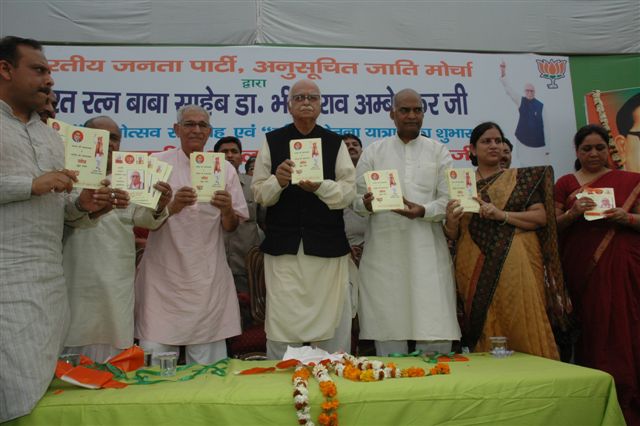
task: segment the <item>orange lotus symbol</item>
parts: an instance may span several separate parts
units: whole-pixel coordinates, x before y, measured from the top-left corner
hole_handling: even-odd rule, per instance
[[[557,89],[558,87],[556,80],[560,79],[565,77],[567,60],[554,60],[538,59],[536,60],[541,79],[542,78],[548,79],[552,82],[546,86],[550,89]]]

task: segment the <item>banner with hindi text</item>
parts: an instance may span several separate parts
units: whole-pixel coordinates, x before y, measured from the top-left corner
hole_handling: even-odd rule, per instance
[[[109,115],[120,125],[123,133],[122,151],[156,151],[180,145],[172,129],[177,109],[182,105],[196,103],[210,111],[213,128],[207,150],[222,136],[235,135],[243,141],[244,159],[256,154],[267,132],[290,122],[287,104],[289,89],[296,80],[304,78],[314,80],[322,91],[322,114],[317,123],[339,133],[356,133],[366,146],[376,140],[396,133],[389,115],[393,94],[404,88],[413,88],[421,94],[425,111],[422,133],[447,145],[454,159],[454,167],[469,167],[467,146],[472,128],[483,121],[497,121],[515,146],[513,166],[533,165],[545,162],[553,165],[558,175],[570,172],[574,157],[572,144],[575,122],[568,58],[521,54],[492,54],[364,49],[272,47],[253,46],[223,47],[47,46],[45,52],[53,71],[54,87],[59,99],[58,118],[74,124],[81,124],[94,115]],[[522,127],[533,121],[538,141],[533,149]],[[527,111],[525,104],[533,87],[536,109]]]

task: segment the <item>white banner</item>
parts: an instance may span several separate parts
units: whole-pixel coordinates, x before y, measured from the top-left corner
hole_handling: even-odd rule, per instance
[[[413,88],[422,95],[425,112],[423,134],[447,144],[458,168],[468,166],[468,146],[471,130],[482,121],[496,121],[515,146],[513,166],[548,163],[554,166],[557,176],[569,172],[574,160],[572,137],[576,130],[568,58],[523,54],[519,55],[360,49],[258,47],[144,47],[48,46],[45,51],[53,70],[59,102],[57,118],[75,124],[81,124],[94,115],[109,115],[121,126],[123,136],[122,151],[156,151],[179,145],[172,128],[177,108],[185,104],[198,103],[211,112],[213,129],[208,149],[222,136],[233,135],[242,139],[245,160],[261,146],[265,133],[290,122],[286,99],[290,86],[300,78],[313,79],[319,86],[323,96],[320,124],[338,133],[356,133],[365,145],[396,132],[388,113],[393,94],[404,88]],[[519,122],[543,129],[545,147],[529,149],[514,136]],[[521,108],[527,94],[536,99],[537,109]],[[536,116],[542,113],[542,123]]]

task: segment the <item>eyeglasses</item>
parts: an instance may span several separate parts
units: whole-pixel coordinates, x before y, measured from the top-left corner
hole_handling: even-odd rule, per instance
[[[404,107],[399,107],[401,108],[397,108],[397,112],[403,115],[407,115],[411,113],[412,112],[417,115],[421,115],[424,111],[422,107],[416,107],[412,108]]]
[[[320,100],[321,99],[321,95],[317,94],[306,94],[308,95],[301,94],[291,95],[291,99],[296,102],[305,102],[303,101],[307,100],[310,102],[316,102]]]
[[[179,123],[181,126],[186,128],[189,129],[194,129],[198,127],[204,130],[210,129],[210,124],[203,121],[199,122],[187,121]]]
[[[480,143],[485,144],[491,144],[489,143],[494,142],[497,144],[501,144],[505,141],[502,138],[498,137],[496,138],[484,138],[479,140]]]

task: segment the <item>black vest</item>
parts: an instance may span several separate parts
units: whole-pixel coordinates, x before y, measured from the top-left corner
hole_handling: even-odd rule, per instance
[[[350,247],[344,230],[343,210],[332,210],[313,193],[305,191],[296,185],[289,184],[282,192],[277,203],[267,208],[266,219],[266,237],[261,246],[262,251],[270,255],[297,254],[300,242],[302,239],[305,254],[320,257],[330,258],[343,256],[350,252]],[[322,138],[322,155],[324,179],[335,180],[335,167],[338,152],[342,144],[341,136],[316,125],[312,132],[306,135],[302,134],[291,124],[266,134],[271,158],[271,173],[275,175],[277,167],[285,160],[290,158],[289,141],[293,139]]]

